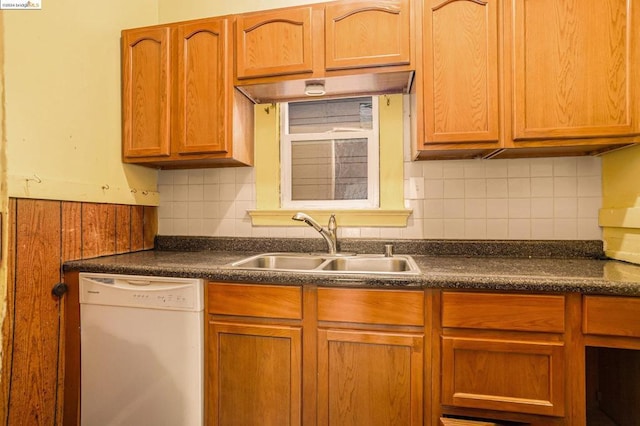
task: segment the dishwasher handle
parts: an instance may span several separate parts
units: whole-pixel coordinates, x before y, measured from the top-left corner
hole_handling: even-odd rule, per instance
[[[58,298],[60,298],[68,291],[68,287],[66,283],[62,282],[59,282],[54,285],[51,291],[52,295]]]

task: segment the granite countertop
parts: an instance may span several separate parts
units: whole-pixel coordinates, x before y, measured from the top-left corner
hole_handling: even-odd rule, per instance
[[[420,289],[433,288],[547,292],[578,292],[583,293],[640,296],[640,266],[602,258],[598,243],[568,242],[493,242],[457,243],[443,242],[442,246],[430,241],[426,244],[430,254],[424,254],[424,248],[418,243],[395,242],[396,253],[411,254],[421,270],[421,274],[410,276],[378,275],[346,273],[319,273],[231,269],[229,264],[254,254],[283,251],[304,251],[287,239],[288,250],[284,250],[272,240],[246,246],[247,241],[215,239],[213,244],[185,243],[186,239],[175,239],[170,243],[161,239],[156,241],[156,250],[67,262],[64,269],[88,272],[204,278],[205,280],[290,285],[307,284],[325,286]],[[368,246],[343,244],[341,250],[365,253],[380,253],[379,247],[385,243],[375,241]],[[218,245],[226,246],[229,250],[222,250]],[[305,247],[313,252],[317,247]]]

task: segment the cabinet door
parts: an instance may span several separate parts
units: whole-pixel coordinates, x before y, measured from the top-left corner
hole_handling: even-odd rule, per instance
[[[444,405],[556,416],[564,416],[564,345],[559,342],[524,341],[451,337],[444,336],[442,340],[442,401]]]
[[[312,7],[301,7],[271,12],[264,12],[238,16],[236,22],[236,73],[238,79],[304,73],[311,72],[313,68],[312,59]]]
[[[468,142],[499,142],[498,42],[499,16],[497,0],[478,1],[472,0],[453,1],[449,0],[425,0],[423,8],[423,57],[424,83],[423,88],[425,141],[429,143]]]
[[[319,329],[318,337],[318,425],[358,425],[423,425],[423,336],[409,334]]]
[[[629,0],[591,0],[577,2],[573,0],[515,0],[510,3],[513,9],[505,22],[513,22],[511,33],[505,36],[513,41],[508,53],[513,59],[513,136],[514,140],[545,138],[589,137],[628,135],[640,132],[638,112],[639,99],[637,70],[640,33],[637,10],[640,6]]]
[[[177,27],[177,107],[174,115],[177,127],[176,138],[179,142],[176,151],[181,154],[198,153],[228,153],[230,142],[227,137],[230,124],[228,120],[227,105],[230,105],[228,91],[231,87],[227,65],[230,55],[228,43],[228,22],[225,18],[184,24]]]
[[[301,421],[301,374],[302,365],[301,340],[302,332],[299,327],[273,326],[217,322],[211,321],[209,325],[208,338],[208,414],[208,425],[299,425]]]
[[[123,145],[123,156],[127,158],[161,156],[170,156],[170,106],[171,100],[170,27],[155,28],[130,30],[122,32],[122,71]]]
[[[411,59],[410,50],[411,25],[409,0],[389,0],[385,1],[375,1],[341,2],[329,3],[325,8],[325,66],[327,70],[393,65],[402,65],[409,64]]]

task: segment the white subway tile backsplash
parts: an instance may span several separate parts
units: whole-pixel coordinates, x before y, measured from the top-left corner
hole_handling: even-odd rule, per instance
[[[577,195],[580,197],[601,197],[602,193],[602,188],[601,184],[602,180],[600,175],[596,176],[582,176],[577,178]]]
[[[509,182],[507,178],[492,178],[487,180],[487,190],[486,194],[488,198],[508,198],[509,194],[508,186],[508,182]]]
[[[553,197],[554,193],[554,182],[552,177],[531,177],[531,197],[535,198],[538,197]]]
[[[531,217],[536,219],[545,218],[554,218],[554,199],[549,197],[547,198],[531,198]]]
[[[474,198],[470,199],[465,199],[465,218],[470,219],[483,219],[487,217],[487,202],[486,198],[477,199]]]
[[[531,221],[527,219],[509,219],[508,228],[508,239],[531,239]]]
[[[530,177],[530,159],[514,159],[512,160],[507,160],[507,170],[509,178]]]
[[[465,181],[462,179],[446,179],[444,182],[444,186],[443,197],[451,199],[452,198],[463,198],[465,195]]]
[[[531,181],[529,177],[525,178],[510,178],[508,181],[508,192],[509,198],[529,198],[531,195]]]
[[[465,201],[462,197],[458,199],[445,199],[443,207],[443,217],[449,219],[455,219],[457,218],[461,219],[465,217]]]
[[[574,176],[570,177],[554,177],[554,197],[573,197],[577,196],[577,178]]]
[[[487,186],[486,179],[470,178],[472,179],[465,179],[465,190],[466,198],[477,198],[486,199],[487,195]]]
[[[562,157],[560,158],[553,158],[553,170],[554,176],[577,176],[577,159],[573,157]]]
[[[549,177],[553,176],[553,160],[549,158],[539,158],[535,159],[530,159],[530,177]]]
[[[573,197],[556,197],[554,200],[554,218],[577,218],[578,214],[578,202],[577,198]]]
[[[357,228],[339,227],[339,238],[420,239],[601,239],[601,230],[598,225],[598,211],[601,205],[602,192],[601,159],[597,157],[571,157],[504,160],[477,160],[405,162],[405,205],[414,211],[405,228],[379,227]],[[224,168],[189,170],[161,170],[157,179],[161,202],[158,211],[158,225],[160,235],[188,235],[254,237],[273,238],[277,237],[318,238],[317,232],[308,227],[253,227],[247,211],[255,208],[255,173],[253,168]],[[424,190],[409,200],[409,182],[411,178],[424,179]]]
[[[487,218],[494,219],[504,219],[508,218],[509,206],[509,200],[506,198],[500,198],[494,199],[490,198],[486,200],[486,212]]]

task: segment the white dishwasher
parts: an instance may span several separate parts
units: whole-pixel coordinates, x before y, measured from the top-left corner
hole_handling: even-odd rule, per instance
[[[87,426],[136,425],[199,426],[203,424],[203,281],[194,279],[80,273],[81,382],[81,425]]]

